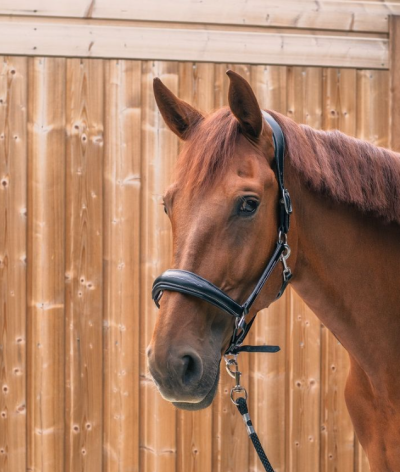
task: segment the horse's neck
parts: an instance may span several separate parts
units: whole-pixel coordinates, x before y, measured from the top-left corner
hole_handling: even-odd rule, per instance
[[[374,218],[363,215],[347,206],[336,204],[321,196],[304,189],[298,181],[294,186],[292,196],[295,211],[294,218],[294,235],[297,239],[297,256],[294,273],[293,287],[327,327],[334,333],[349,352],[366,370],[375,371],[386,354],[400,353],[400,287],[398,283],[400,264],[400,227],[393,225],[384,225]]]

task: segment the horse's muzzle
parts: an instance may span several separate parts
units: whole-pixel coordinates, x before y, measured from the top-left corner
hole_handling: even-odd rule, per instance
[[[170,348],[167,354],[159,353],[151,346],[147,349],[149,368],[150,372],[161,394],[166,400],[176,403],[197,403],[202,401],[212,388],[215,375],[211,379],[208,375],[204,375],[204,367],[202,359],[198,353],[192,347],[188,346],[184,349],[181,345],[178,349]]]

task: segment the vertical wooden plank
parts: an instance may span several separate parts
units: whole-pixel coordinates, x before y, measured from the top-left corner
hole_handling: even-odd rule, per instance
[[[300,470],[307,472],[313,472],[319,469],[320,441],[320,322],[294,291],[289,290],[290,325],[287,343],[290,347],[288,354],[288,360],[289,400],[287,422],[287,455],[286,464],[287,470],[293,471]]]
[[[249,469],[249,440],[241,418],[230,399],[230,391],[234,384],[233,379],[226,373],[224,360],[222,361],[221,368],[221,376],[219,388],[213,406],[213,435],[214,439],[213,462],[213,471],[218,472],[237,472]],[[225,73],[228,68],[233,70],[241,75],[250,81],[250,67],[245,65],[234,65],[216,64],[215,75],[216,80],[215,99],[216,109],[228,104],[228,96],[229,80]],[[249,371],[249,355],[246,353],[241,353],[239,360],[239,366],[240,370],[243,374],[241,380],[243,385],[248,389],[250,376]]]
[[[340,470],[352,471],[354,466],[354,432],[350,417],[348,413],[344,397],[344,390],[348,374],[349,366],[348,354],[329,330],[322,326],[321,335],[321,356],[322,360],[321,367],[321,472],[332,472]],[[323,117],[324,129],[338,129],[351,136],[355,136],[356,128],[356,70],[348,69],[325,69],[323,76],[323,103]]]
[[[370,469],[368,460],[366,454],[357,439],[356,438],[355,445],[355,456],[354,471],[357,472],[370,472]]]
[[[323,325],[321,333],[321,356],[322,360],[321,373],[321,472],[332,472],[340,470],[352,471],[354,466],[354,431],[344,398],[344,390],[349,368],[349,362],[347,353],[336,338]]]
[[[102,178],[103,140],[103,60],[68,59],[67,64],[67,107],[66,111],[67,129],[66,184],[67,191],[66,206],[66,292],[66,413],[65,417],[66,435],[66,455],[65,470],[69,472],[82,471],[102,471],[102,332],[103,328],[102,311]]]
[[[389,45],[390,49],[389,53],[390,57],[390,148],[397,152],[400,152],[400,16],[389,16]]]
[[[0,470],[4,472],[25,472],[26,468],[26,255],[27,161],[27,58],[3,57],[0,60],[0,295],[1,299],[0,312]]]
[[[356,118],[357,96],[357,74],[355,69],[324,69],[323,78],[323,129],[326,130],[338,129],[348,135],[354,137],[356,133]]]
[[[378,146],[389,147],[389,71],[367,70],[359,70],[357,73],[357,125],[356,134],[358,138],[368,141]]]
[[[65,58],[34,58],[29,60],[29,84],[28,135],[29,139],[28,232],[28,388],[28,469],[43,472],[64,472],[64,371],[65,367],[64,348],[64,257],[65,223]]]
[[[289,328],[287,344],[288,348],[288,400],[286,460],[287,470],[301,470],[305,472],[314,472],[319,465],[320,447],[320,370],[321,366],[320,355],[320,322],[293,290],[290,290],[289,318],[288,323]],[[300,123],[305,123],[315,128],[320,129],[322,125],[322,70],[318,68],[296,68],[288,68],[288,115]]]
[[[257,345],[267,344],[280,345],[281,351],[275,355],[261,356],[254,356],[250,367],[251,379],[249,393],[249,402],[252,413],[252,417],[256,432],[265,448],[269,459],[276,472],[287,472],[285,452],[287,402],[286,371],[286,358],[288,351],[286,336],[286,315],[288,308],[289,291],[286,291],[280,300],[275,303],[268,309],[260,312],[254,328],[254,333],[250,337],[250,343]],[[261,464],[255,451],[250,447],[250,470],[255,472],[261,470]]]
[[[104,351],[104,463],[103,470],[107,472],[132,471],[139,471],[139,336],[139,295],[140,291],[139,278],[140,238],[139,223],[140,219],[141,161],[141,109],[141,62],[112,60],[106,63],[105,94],[106,112],[104,171]]]
[[[210,113],[214,110],[214,88],[215,77],[214,64],[210,63],[192,63],[188,62],[179,64],[179,98],[186,101],[206,115]]]
[[[288,116],[293,119],[298,123],[306,124],[317,129],[321,129],[322,125],[322,69],[317,67],[288,67]]]
[[[283,114],[285,114],[287,109],[287,67],[283,66],[267,66],[262,65],[258,66],[251,66],[251,75],[250,80],[252,88],[255,93],[261,108],[273,110]]]
[[[141,282],[140,313],[141,352],[140,367],[141,386],[140,399],[140,433],[141,439],[140,470],[151,471],[176,472],[176,409],[163,399],[155,388],[148,370],[145,349],[150,341],[158,312],[151,299],[150,293],[154,279],[170,266],[172,254],[172,240],[169,220],[164,213],[162,205],[162,195],[171,180],[171,174],[178,151],[178,140],[166,126],[156,106],[153,91],[153,78],[159,76],[169,89],[178,94],[178,64],[174,62],[148,62],[143,63],[142,92],[142,191],[141,214]]]
[[[367,140],[378,146],[388,147],[389,143],[389,71],[363,70],[357,72],[357,119],[356,136],[361,139]],[[370,469],[365,453],[357,441],[355,453],[355,472],[368,472]]]
[[[250,359],[250,370],[251,378],[249,392],[249,403],[255,428],[262,442],[266,446],[268,456],[276,472],[286,471],[285,460],[285,425],[286,403],[286,382],[285,378],[286,360],[286,317],[288,292],[286,292],[280,300],[272,305],[269,309],[261,311],[249,336],[251,344],[278,344],[281,348],[280,353],[271,355],[253,355]],[[285,114],[287,106],[286,81],[286,67],[272,66],[251,66],[251,84],[261,108],[274,110]],[[258,456],[254,450],[250,447],[250,470],[255,472],[261,468]]]
[[[212,407],[208,409],[196,412],[178,411],[177,436],[177,472],[200,472],[212,470]],[[214,105],[214,65],[203,63],[179,63],[179,98],[186,101],[198,109],[205,114],[212,112]]]
[[[216,110],[224,106],[228,106],[228,98],[229,80],[226,74],[227,70],[232,68],[232,65],[226,64],[215,64],[214,69],[215,67],[214,78],[215,76],[214,93],[214,106]]]

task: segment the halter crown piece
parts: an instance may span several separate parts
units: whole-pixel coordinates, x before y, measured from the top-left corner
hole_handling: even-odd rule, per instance
[[[292,273],[286,262],[290,254],[290,248],[287,242],[287,234],[289,229],[292,206],[288,190],[284,186],[284,164],[285,142],[283,133],[281,128],[274,118],[266,112],[262,111],[263,117],[272,129],[280,197],[278,209],[278,235],[276,247],[253,291],[245,302],[241,305],[212,283],[197,274],[185,270],[175,269],[169,269],[162,274],[154,281],[152,289],[152,297],[157,307],[164,291],[173,291],[196,297],[216,306],[230,315],[236,318],[235,327],[230,345],[225,353],[235,355],[241,352],[276,352],[280,350],[279,346],[241,346],[253,323],[255,317],[247,324],[245,318],[258,295],[273,271],[278,262],[283,262],[283,279],[281,287],[276,299],[280,298],[292,277]]]

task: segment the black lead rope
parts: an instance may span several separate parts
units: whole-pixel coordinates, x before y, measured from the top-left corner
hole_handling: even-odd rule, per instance
[[[255,431],[248,411],[247,400],[248,395],[246,389],[241,384],[241,373],[239,370],[237,359],[237,355],[233,355],[229,354],[224,356],[226,364],[226,369],[229,375],[235,379],[236,385],[231,390],[230,396],[233,403],[238,409],[238,410],[241,415],[246,427],[247,433],[257,453],[260,460],[264,467],[265,471],[270,472],[274,472],[274,470],[266,455],[264,450]],[[280,350],[280,348],[276,346],[267,346],[271,348],[276,348],[275,350],[271,350],[268,352],[276,352]],[[241,395],[237,398],[235,397]]]
[[[236,403],[238,410],[242,416],[244,423],[245,423],[248,435],[251,440],[254,447],[260,460],[266,472],[274,472],[274,470],[266,455],[264,450],[254,429],[250,416],[248,412],[247,401],[244,397],[240,397]]]

